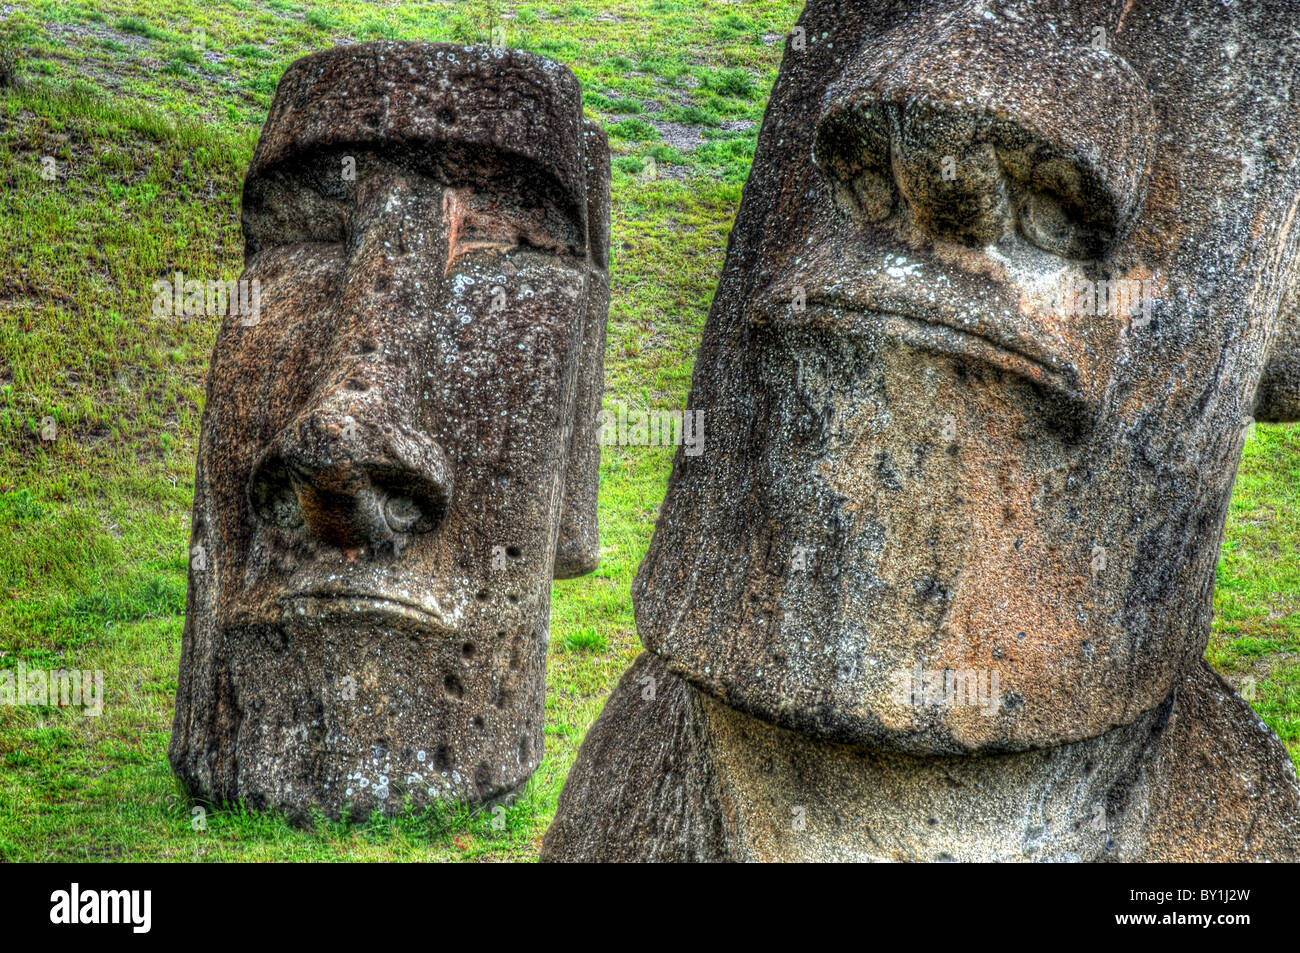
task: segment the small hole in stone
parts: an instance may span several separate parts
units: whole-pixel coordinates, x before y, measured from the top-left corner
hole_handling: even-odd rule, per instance
[[[467,658],[472,657],[475,651],[475,645],[471,642],[465,642],[462,646],[462,655]]]
[[[489,595],[487,590],[480,590],[476,593],[475,598],[480,602],[487,602]]]
[[[444,686],[448,694],[453,697],[458,698],[463,697],[463,686],[457,677],[453,674],[448,674],[444,680]]]
[[[506,549],[506,554],[512,558],[519,558],[521,555],[521,549],[516,546],[508,546]]]
[[[530,747],[527,736],[521,736],[519,740],[519,755],[521,763],[528,764]]]
[[[445,745],[441,745],[437,747],[434,756],[434,764],[437,769],[441,771],[449,768],[451,763],[451,750],[449,746]]]
[[[472,723],[475,728],[482,729],[485,723],[484,718],[480,715],[481,716],[476,716],[472,719]]]
[[[510,604],[519,604],[519,598],[518,594],[514,593],[510,593],[507,595],[507,599]]]

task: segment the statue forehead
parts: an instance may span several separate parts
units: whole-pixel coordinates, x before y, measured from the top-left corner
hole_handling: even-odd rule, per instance
[[[1229,107],[1223,96],[1239,88],[1259,91],[1261,100],[1213,132],[1217,140],[1257,149],[1259,128],[1282,122],[1290,139],[1296,125],[1288,91],[1294,77],[1296,50],[1289,38],[1296,11],[1288,0],[1268,0],[1222,7],[1184,0],[887,0],[867,5],[847,0],[809,0],[797,28],[809,53],[786,78],[796,87],[822,95],[816,112],[870,84],[880,99],[896,98],[898,72],[907,72],[905,95],[997,111],[1024,111],[1026,123],[1073,132],[1080,126],[1097,138],[1108,116],[1117,126],[1112,133],[1143,137],[1146,130],[1123,127],[1149,106],[1140,100],[1160,101],[1165,111],[1182,112],[1177,104],[1210,101]]]
[[[409,157],[413,163],[485,159],[542,169],[577,206],[583,205],[587,187],[585,135],[580,86],[570,70],[523,51],[426,43],[370,43],[333,48],[295,61],[283,75],[246,178],[251,183],[307,156],[361,150]]]

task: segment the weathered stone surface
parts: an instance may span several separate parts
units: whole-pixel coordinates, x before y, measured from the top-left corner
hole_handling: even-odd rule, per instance
[[[824,742],[742,714],[669,673],[661,660],[647,652],[624,677],[584,742],[543,845],[544,861],[1219,861],[1300,860],[1300,786],[1288,759],[1277,757],[1277,739],[1231,688],[1199,660],[1184,676],[1170,699],[1128,725],[1082,742],[1012,754],[916,756]],[[646,698],[647,678],[655,680],[654,698]]]
[[[1273,329],[1264,370],[1256,395],[1254,415],[1257,420],[1268,422],[1286,422],[1300,419],[1300,269],[1293,269],[1283,294],[1281,312],[1282,319]]]
[[[786,50],[697,360],[689,405],[709,418],[710,444],[702,456],[678,455],[650,549],[632,589],[641,640],[699,695],[677,718],[709,712],[708,744],[695,754],[736,780],[718,798],[728,822],[763,810],[760,779],[745,780],[761,732],[787,730],[786,744],[851,746],[862,758],[980,756],[965,771],[1004,765],[1007,776],[986,781],[1005,803],[1049,794],[1030,769],[1048,748],[1066,781],[1049,795],[1076,817],[1104,779],[1081,772],[1089,746],[1119,746],[1157,786],[1184,770],[1127,746],[1198,667],[1209,636],[1214,575],[1235,470],[1251,417],[1290,419],[1299,411],[1294,297],[1300,125],[1292,94],[1300,64],[1295,9],[1279,1],[1210,9],[1188,2],[809,2]],[[1204,765],[1196,788],[1227,817],[1254,817],[1236,773],[1283,783],[1271,841],[1239,846],[1250,857],[1294,855],[1294,773],[1282,744],[1246,717],[1223,720],[1205,686],[1180,701],[1185,722],[1214,715],[1236,760]],[[551,843],[594,845],[610,822],[597,795],[616,746],[659,731],[614,708],[594,757],[578,759]],[[1021,856],[1032,825],[967,843],[954,802],[925,850],[897,816],[890,855]],[[1156,818],[1119,824],[1148,838],[1117,842],[1110,855],[1159,856],[1225,850]],[[1045,853],[1097,857],[1097,839],[1048,828]],[[982,689],[956,703],[934,703],[909,685],[956,679]],[[888,784],[921,793],[932,780],[917,763]],[[758,857],[808,850],[748,833]],[[850,802],[819,786],[807,808]],[[825,840],[812,853],[827,860],[854,852]],[[873,809],[872,783],[840,779]]]
[[[699,862],[724,860],[732,853],[710,741],[697,716],[700,694],[683,681],[669,674],[656,656],[643,653],[621,680],[587,735],[559,799],[557,817],[544,838],[542,861],[610,861]]]
[[[535,769],[543,754],[545,663],[551,577],[589,571],[595,564],[599,409],[607,294],[609,151],[602,132],[583,120],[579,84],[566,68],[524,52],[410,43],[378,43],[336,48],[298,60],[284,74],[244,186],[245,282],[260,281],[260,314],[228,317],[215,345],[200,438],[186,623],[170,761],[195,796],[287,811],[364,814],[442,799],[484,802],[508,797]]]
[[[639,634],[674,670],[739,708],[826,739],[919,751],[1008,750],[1093,736],[1155,707],[1206,643],[1213,573],[1232,480],[1294,245],[1289,212],[1298,193],[1297,122],[1287,92],[1295,75],[1294,14],[1266,3],[1218,16],[1212,30],[1173,29],[1190,14],[1184,3],[1135,4],[1119,25],[1107,5],[989,4],[986,20],[969,5],[811,3],[803,17],[808,49],[786,53],[697,363],[691,402],[712,419],[709,452],[677,461],[653,542],[634,587]],[[950,184],[890,155],[907,188],[893,184],[891,216],[871,224],[837,202],[841,181],[817,166],[820,124],[846,107],[845,79],[880,73],[890,93],[878,108],[895,126],[910,76],[925,126],[890,129],[937,169],[950,147],[931,73],[949,77],[944,109],[959,116],[969,108],[998,142],[989,86],[957,82],[979,48],[989,73],[1024,100],[1039,89],[1044,23],[1060,44],[1052,63],[1074,52],[1076,70],[1053,65],[1042,94],[1067,99],[1071,110],[1140,136],[1146,107],[1160,127],[1144,178],[1145,204],[1101,258],[1078,261],[1032,244],[1023,216],[1007,213],[997,242],[973,246],[941,225],[919,225],[911,209],[981,189],[960,176]],[[999,668],[1008,705],[993,719],[969,712],[901,710],[890,702],[895,679],[920,660],[928,670]],[[1041,288],[1067,277],[1156,281],[1151,320],[1054,313],[1038,304]],[[1125,162],[1078,159],[1079,175],[1123,184]],[[1010,209],[1029,186],[1015,180],[1011,166],[995,181]],[[1115,221],[1137,198],[1116,184],[1113,208],[1092,213]],[[1038,108],[1026,139],[1050,138],[1051,109]],[[1069,127],[1054,148],[1073,157],[1088,133]],[[1088,49],[1094,23],[1105,28],[1113,53]],[[1149,107],[1131,87],[1134,70],[1148,88]],[[875,94],[865,80],[849,89],[864,103]],[[1233,41],[1249,54],[1228,59]]]

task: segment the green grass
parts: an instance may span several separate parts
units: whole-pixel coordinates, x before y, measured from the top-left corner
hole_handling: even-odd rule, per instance
[[[1256,424],[1254,439],[1247,441],[1234,491],[1216,580],[1214,625],[1207,656],[1212,665],[1237,687],[1266,722],[1288,746],[1294,760],[1300,765],[1300,549],[1296,542],[1300,537],[1300,426],[1273,427]]]
[[[89,719],[70,709],[0,707],[0,860],[256,860],[533,859],[583,735],[638,649],[628,589],[650,538],[672,460],[668,449],[605,447],[601,467],[602,564],[593,575],[555,584],[546,708],[547,755],[517,803],[497,815],[458,808],[294,829],[274,815],[194,810],[178,789],[166,762],[181,635],[197,430],[214,321],[156,320],[150,310],[152,281],[176,271],[233,280],[243,267],[238,215],[242,177],[279,76],[294,58],[337,42],[382,38],[486,42],[499,29],[508,44],[559,58],[581,78],[587,114],[613,131],[612,304],[606,359],[606,406],[683,407],[693,361],[786,32],[798,15],[800,0],[616,0],[599,4],[436,2],[334,5],[314,0],[103,0],[94,9],[54,0],[0,20],[0,66],[11,59],[22,88],[0,83],[0,417],[0,665],[104,670],[105,714]],[[1259,426],[1243,460],[1220,569],[1211,660],[1233,680],[1253,679],[1254,705],[1300,759],[1300,555],[1300,429]],[[690,127],[701,141],[688,146],[659,131],[667,123]],[[41,437],[46,417],[54,420],[54,440]]]

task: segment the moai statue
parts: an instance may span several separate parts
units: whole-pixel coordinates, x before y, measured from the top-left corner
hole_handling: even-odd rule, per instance
[[[1215,569],[1245,421],[1300,417],[1300,346],[1296,330],[1300,120],[1292,93],[1300,77],[1299,12],[1282,0],[1211,7],[1188,0],[952,2],[811,0],[781,68],[696,364],[690,405],[709,418],[710,444],[701,456],[678,455],[652,544],[633,587],[638,632],[646,648],[586,738],[543,846],[543,859],[1300,860],[1300,787],[1284,746],[1202,658],[1209,634]]]
[[[532,774],[543,755],[545,663],[552,578],[583,574],[595,567],[599,416],[607,309],[609,154],[603,132],[583,119],[579,83],[568,69],[522,51],[411,43],[375,43],[341,47],[300,59],[285,72],[248,172],[243,199],[244,281],[259,283],[260,313],[230,316],[220,329],[211,363],[197,468],[188,597],[170,762],[189,790],[201,798],[282,810],[292,817],[389,812],[439,799],[481,803],[504,800]]]

